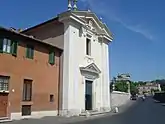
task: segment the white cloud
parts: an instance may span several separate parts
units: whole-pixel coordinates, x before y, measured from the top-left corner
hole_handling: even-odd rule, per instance
[[[116,18],[115,21],[116,21],[126,28],[136,33],[138,33],[145,37],[146,38],[150,40],[154,40],[154,36],[152,34],[149,30],[146,29],[148,28],[144,28],[141,24],[135,25],[130,25],[121,20]]]
[[[154,40],[155,39],[155,35],[154,37],[152,33],[151,33],[149,29],[145,28],[146,27],[141,24],[139,24],[133,25],[128,23],[121,18],[119,12],[120,14],[119,10],[120,12],[119,0],[104,0],[104,2],[99,0],[80,0],[81,3],[82,1],[82,3],[90,6],[92,10],[93,10],[98,14],[103,16],[112,21],[114,21],[119,23],[126,28],[136,33],[137,33],[150,40]],[[127,20],[131,21],[132,20],[128,18]]]
[[[143,26],[137,25],[133,26],[131,25],[127,25],[125,24],[124,26],[132,31],[133,31],[142,35],[146,38],[150,40],[154,40],[154,36],[145,28],[141,27]]]

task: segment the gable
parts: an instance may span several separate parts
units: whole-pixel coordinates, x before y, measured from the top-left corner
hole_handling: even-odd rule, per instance
[[[73,13],[73,14],[83,20],[88,24],[86,25],[90,25],[90,21],[92,21],[94,28],[98,30],[96,31],[101,34],[103,34],[107,36],[111,39],[113,39],[113,36],[111,32],[105,23],[104,23],[97,17],[95,13],[86,11],[76,11],[71,13]]]
[[[83,71],[93,72],[98,74],[101,73],[100,69],[93,63],[89,64],[88,66],[84,67],[80,67],[80,70]]]

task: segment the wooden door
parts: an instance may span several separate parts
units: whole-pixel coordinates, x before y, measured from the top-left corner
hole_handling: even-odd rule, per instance
[[[7,117],[7,113],[8,99],[8,94],[6,93],[0,93],[0,117]]]

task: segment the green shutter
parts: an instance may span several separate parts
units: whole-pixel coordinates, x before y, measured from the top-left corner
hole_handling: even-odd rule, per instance
[[[26,52],[26,58],[29,58],[29,47],[27,45]]]
[[[30,52],[31,50],[30,57],[32,60],[34,56],[34,48],[33,47],[29,48],[31,49]]]
[[[3,51],[3,38],[0,37],[0,53],[4,52]]]
[[[12,44],[12,55],[18,56],[17,55],[18,42],[17,41],[13,41]]]
[[[55,65],[55,55],[54,51],[50,51],[52,52],[49,52],[49,63],[53,65],[54,63]]]
[[[34,54],[34,50],[33,46],[27,45],[26,54],[26,58],[28,58],[33,59]]]

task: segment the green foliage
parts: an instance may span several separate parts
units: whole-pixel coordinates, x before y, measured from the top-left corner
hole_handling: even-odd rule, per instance
[[[128,92],[128,86],[127,81],[117,81],[115,84],[115,90],[118,91],[124,92]],[[130,92],[135,94],[138,93],[138,87],[137,89],[138,84],[133,82],[130,82]]]
[[[165,84],[161,84],[161,90],[164,91],[165,91]]]
[[[142,81],[138,81],[137,84],[141,86],[146,85],[146,82]]]
[[[115,83],[115,90],[118,91],[124,92],[128,92],[128,86],[126,82],[122,81],[119,81]]]
[[[134,94],[138,93],[138,87],[137,89],[138,84],[133,82],[131,82],[130,85],[130,92],[132,93],[136,93]]]

